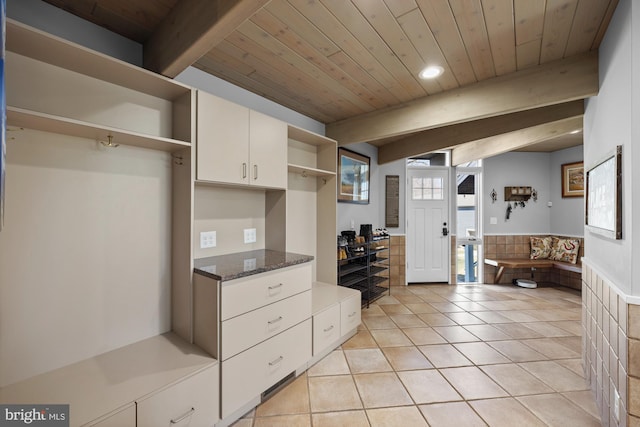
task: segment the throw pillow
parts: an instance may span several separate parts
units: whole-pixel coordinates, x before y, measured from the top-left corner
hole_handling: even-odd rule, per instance
[[[578,255],[579,247],[580,243],[578,239],[565,238],[553,238],[553,242],[551,254],[548,258],[558,261],[568,262],[569,263],[576,264]]]
[[[552,248],[552,239],[549,235],[545,237],[530,237],[531,251],[530,255],[530,259],[544,259],[549,258]]]

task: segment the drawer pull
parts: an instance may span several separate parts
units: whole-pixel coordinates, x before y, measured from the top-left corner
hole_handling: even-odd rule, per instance
[[[356,315],[358,313],[355,311],[353,312],[352,313],[348,315],[348,317],[352,317]]]
[[[280,316],[275,319],[268,321],[268,324],[271,325],[276,323],[284,319],[282,318],[284,317]]]
[[[332,330],[334,327],[334,325],[333,325],[329,326],[330,327],[324,329],[324,332],[328,332]]]
[[[284,359],[283,356],[279,356],[278,358],[273,361],[269,362],[269,366],[273,366],[279,363]]]
[[[192,416],[195,411],[195,409],[193,406],[191,409],[177,419],[172,419],[170,420],[170,424],[177,424],[181,422],[187,418],[191,416]]]
[[[270,291],[275,290],[282,287],[283,285],[284,284],[280,283],[277,285],[269,286],[268,289]]]

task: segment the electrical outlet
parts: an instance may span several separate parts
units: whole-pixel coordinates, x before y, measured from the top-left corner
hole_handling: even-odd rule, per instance
[[[497,223],[497,217],[490,217],[490,224],[492,225],[496,225]]]
[[[255,228],[251,228],[249,229],[244,229],[244,243],[246,244],[251,243],[255,243],[256,241],[256,230]]]
[[[614,389],[614,415],[615,418],[619,423],[620,419],[620,396],[617,390]]]
[[[200,235],[200,247],[201,249],[210,248],[216,247],[217,243],[216,231],[209,231],[207,232],[201,232]]]

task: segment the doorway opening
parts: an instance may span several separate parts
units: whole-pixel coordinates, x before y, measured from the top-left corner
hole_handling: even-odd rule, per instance
[[[480,160],[457,166],[456,171],[456,239],[455,260],[456,282],[469,284],[482,282],[483,252],[482,240],[481,199],[482,164]]]
[[[450,239],[449,235],[450,175],[450,152],[435,152],[407,160],[407,205],[406,256],[407,268],[406,275],[408,283],[448,283],[450,279]]]

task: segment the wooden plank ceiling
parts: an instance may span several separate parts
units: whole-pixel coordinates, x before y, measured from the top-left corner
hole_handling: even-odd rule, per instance
[[[191,65],[326,124],[328,135],[336,138],[340,144],[366,141],[385,148],[385,162],[427,151],[434,145],[451,147],[476,141],[492,145],[491,138],[503,132],[517,136],[517,130],[497,128],[495,134],[487,133],[487,117],[502,117],[502,123],[517,120],[513,114],[525,111],[545,111],[545,107],[569,103],[567,116],[547,119],[565,132],[567,118],[576,116],[573,102],[597,94],[597,50],[619,0],[216,0],[44,0],[49,3],[145,45],[145,67],[172,77]],[[550,151],[581,143],[581,138],[551,133],[551,140],[528,141],[526,128],[533,125],[530,117],[522,123],[522,138],[511,148]],[[417,75],[426,65],[440,65],[445,72],[434,80],[422,80]],[[433,129],[440,129],[435,142]]]

